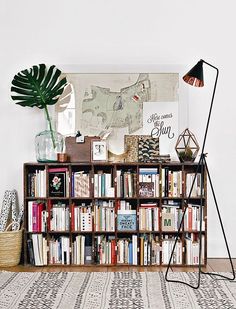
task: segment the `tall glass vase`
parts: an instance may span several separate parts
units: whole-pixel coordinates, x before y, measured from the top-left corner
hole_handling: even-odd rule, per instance
[[[62,153],[64,149],[64,139],[63,135],[55,131],[45,130],[36,135],[35,140],[35,144],[36,158],[38,162],[56,162],[57,160],[57,153]],[[52,133],[54,137],[54,144],[52,138],[52,137]]]
[[[36,158],[38,162],[56,162],[57,160],[57,153],[62,153],[64,149],[64,138],[62,134],[53,129],[51,117],[50,119],[49,114],[47,108],[45,108],[46,118],[48,126],[49,127],[45,130],[36,135],[35,140],[35,144]]]

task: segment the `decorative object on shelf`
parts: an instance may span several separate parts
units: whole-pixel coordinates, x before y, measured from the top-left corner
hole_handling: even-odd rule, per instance
[[[211,101],[203,142],[200,158],[197,167],[191,188],[185,201],[185,208],[183,212],[182,218],[180,222],[177,234],[175,236],[175,240],[172,249],[168,264],[165,275],[165,279],[169,282],[182,283],[194,289],[198,289],[200,286],[201,274],[204,274],[221,278],[220,280],[224,279],[232,281],[235,279],[235,272],[224,228],[215,194],[214,189],[211,178],[206,159],[205,146],[208,131],[214,99],[218,78],[219,72],[218,68],[205,61],[201,59],[183,78],[185,82],[196,87],[204,87],[203,70],[203,64],[205,64],[216,70],[216,76]],[[180,233],[182,227],[184,223],[185,214],[188,208],[195,181],[197,180],[197,176],[200,171],[202,175],[202,173],[204,167],[205,167],[207,175],[206,175],[209,180],[210,186],[213,196],[215,205],[220,223],[231,267],[232,273],[232,278],[225,275],[209,272],[203,272],[202,270],[201,255],[205,248],[202,241],[203,231],[202,220],[200,220],[199,236],[200,242],[199,241],[198,268],[198,275],[197,284],[195,285],[184,281],[178,280],[169,279],[168,276],[169,269],[173,258],[175,254],[176,246]],[[202,198],[200,200],[200,218],[202,218],[203,210],[204,206]],[[203,182],[202,180],[200,188],[200,196],[202,196],[204,192]]]
[[[77,131],[75,138],[76,136],[76,143],[84,143],[85,141],[84,136],[79,132],[81,131]]]
[[[112,152],[109,149],[108,152],[108,161],[111,162],[115,163],[122,162],[126,162],[127,155],[129,150],[129,148],[127,148],[126,151],[120,154],[116,154]]]
[[[151,136],[139,136],[138,141],[138,161],[141,162],[154,162],[158,162],[159,150],[159,138],[155,138]]]
[[[177,154],[179,158],[180,162],[194,162],[199,150],[199,146],[195,136],[187,127],[179,136],[175,147]]]
[[[85,136],[84,139],[84,143],[76,143],[76,137],[74,136],[69,136],[65,138],[65,144],[66,152],[68,157],[68,161],[73,162],[91,162],[91,141],[97,140],[98,142],[101,138],[94,136]]]
[[[127,152],[126,158],[126,162],[138,162],[138,135],[125,135],[124,138],[124,146],[125,152]]]
[[[103,140],[101,141],[95,141],[97,140],[91,142],[91,151],[92,161],[101,161],[105,162],[108,161],[108,155],[107,142]]]
[[[35,144],[36,158],[38,162],[56,162],[57,160],[57,155],[58,153],[62,153],[64,149],[64,139],[63,135],[58,132],[54,130],[49,129],[43,131],[39,133],[35,136]]]
[[[67,162],[67,154],[65,153],[57,153],[57,161],[63,163],[63,162]]]
[[[48,109],[48,105],[55,105],[59,100],[62,102],[68,101],[69,96],[68,91],[63,95],[65,89],[68,85],[65,77],[60,79],[61,73],[62,72],[53,65],[47,69],[45,64],[38,64],[40,65],[35,65],[29,69],[26,69],[18,73],[13,77],[11,91],[16,93],[19,95],[11,95],[12,99],[18,101],[15,103],[25,107],[33,107],[35,106],[41,109],[44,109],[49,128],[49,129],[38,134],[35,139],[36,157],[38,162],[53,162],[57,160],[57,152],[63,152],[64,143],[63,136],[55,131],[53,128]]]

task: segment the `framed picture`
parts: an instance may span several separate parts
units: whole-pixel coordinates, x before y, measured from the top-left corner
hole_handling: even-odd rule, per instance
[[[92,161],[96,161],[94,162],[101,161],[108,161],[108,154],[107,147],[107,143],[106,141],[102,141],[92,140],[91,143],[91,148],[92,154],[91,152]]]

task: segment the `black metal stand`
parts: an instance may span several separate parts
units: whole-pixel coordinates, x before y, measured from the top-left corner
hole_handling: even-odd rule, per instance
[[[217,68],[203,60],[200,60],[204,63],[215,69],[217,71],[213,93],[205,132],[202,150],[193,181],[189,194],[187,198],[184,202],[185,203],[185,207],[177,233],[174,244],[168,264],[167,269],[165,275],[165,280],[168,282],[182,283],[194,289],[198,289],[200,285],[201,274],[209,275],[213,276],[217,276],[223,279],[233,281],[235,278],[235,272],[227,240],[225,233],[224,228],[215,194],[212,182],[206,160],[206,155],[204,151],[209,125],[213,104],[214,98],[218,77],[219,71]],[[203,196],[204,182],[202,178],[201,184],[200,213],[200,218],[199,241],[199,255],[198,274],[198,278],[197,285],[195,286],[183,281],[177,280],[168,279],[168,274],[171,263],[174,253],[177,241],[180,235],[181,228],[182,228],[186,211],[188,207],[189,202],[191,198],[191,195],[197,175],[199,170],[203,178],[204,172],[205,167],[209,181],[214,200],[215,205],[220,223],[225,243],[227,249],[228,257],[229,258],[232,271],[232,278],[220,274],[208,272],[202,272],[202,265],[201,261],[202,255],[202,226],[203,202]]]
[[[181,221],[178,230],[175,240],[174,244],[166,271],[165,276],[166,281],[169,282],[182,283],[192,288],[197,289],[199,288],[201,275],[202,274],[217,276],[231,281],[235,279],[235,273],[231,256],[227,240],[225,233],[223,224],[220,213],[213,186],[209,171],[206,160],[206,154],[202,154],[198,163],[193,182],[190,191],[188,198],[185,201],[185,207]],[[232,278],[220,274],[208,272],[202,272],[202,262],[201,264],[202,256],[202,219],[201,221],[203,210],[203,188],[204,184],[201,180],[201,188],[200,219],[199,242],[199,254],[198,275],[198,279],[196,287],[184,281],[168,279],[168,273],[171,266],[171,262],[175,251],[176,244],[180,235],[181,227],[183,226],[184,218],[188,205],[196,178],[199,171],[201,171],[202,176],[205,167],[209,181],[214,200],[217,212],[225,242],[230,263],[232,271]]]

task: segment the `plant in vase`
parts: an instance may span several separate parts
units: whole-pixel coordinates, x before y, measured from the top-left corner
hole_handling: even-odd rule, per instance
[[[49,162],[56,161],[57,152],[62,152],[64,145],[64,139],[61,134],[53,130],[52,122],[48,110],[48,106],[56,104],[60,97],[63,101],[62,95],[67,85],[67,81],[65,77],[61,79],[61,71],[53,65],[47,69],[45,64],[38,64],[40,65],[35,65],[29,69],[23,70],[15,75],[12,81],[11,91],[16,93],[19,95],[11,95],[12,99],[18,104],[24,107],[37,107],[44,110],[46,117],[49,129],[40,133],[35,137],[36,155],[37,161],[42,162]]]

